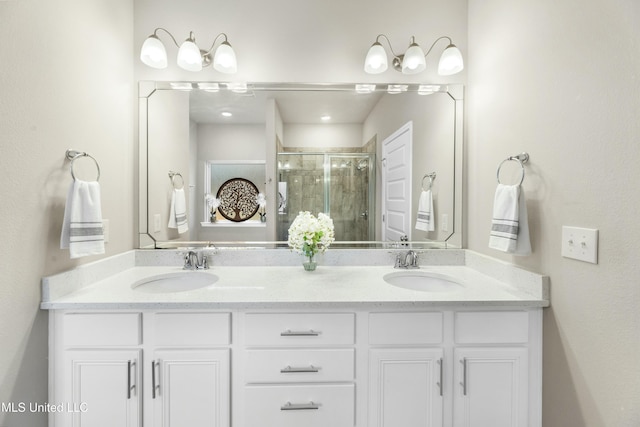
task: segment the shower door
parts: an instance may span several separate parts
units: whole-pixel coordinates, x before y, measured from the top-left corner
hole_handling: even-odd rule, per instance
[[[337,241],[368,241],[374,239],[374,229],[373,214],[375,210],[375,186],[373,154],[365,153],[341,154],[295,153],[278,153],[278,179],[279,204],[277,234],[279,240],[287,240],[289,226],[299,211],[309,211],[316,216],[320,212],[327,213],[333,220],[335,228],[335,237]]]

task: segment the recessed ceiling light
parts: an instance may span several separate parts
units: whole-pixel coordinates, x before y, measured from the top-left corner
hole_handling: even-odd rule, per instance
[[[233,114],[231,112],[227,111],[223,111],[221,114],[222,116],[227,118],[232,117]]]
[[[321,117],[321,120],[324,121],[329,121],[331,118],[331,116],[327,115],[325,115]]]

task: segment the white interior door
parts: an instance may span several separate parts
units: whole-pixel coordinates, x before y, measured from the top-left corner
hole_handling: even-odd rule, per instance
[[[383,204],[382,209],[383,217],[382,240],[398,241],[405,236],[409,236],[411,220],[411,169],[412,147],[412,122],[408,122],[383,141],[382,146],[382,174]]]

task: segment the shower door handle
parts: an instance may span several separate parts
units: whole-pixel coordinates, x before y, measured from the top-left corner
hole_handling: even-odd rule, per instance
[[[368,210],[365,211],[360,214],[360,216],[365,220],[369,219],[368,218]]]

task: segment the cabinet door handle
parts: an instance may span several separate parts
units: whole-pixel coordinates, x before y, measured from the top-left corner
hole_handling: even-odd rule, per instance
[[[288,366],[280,370],[281,373],[318,373],[320,369],[319,367],[316,367],[312,365],[308,366],[310,367],[294,367]]]
[[[132,377],[131,373],[132,367],[136,366],[136,362],[131,360],[128,360],[127,365],[127,399],[131,399],[132,395],[132,391],[135,387],[135,384],[132,384]]]
[[[309,403],[295,404],[288,402],[280,408],[283,411],[310,410],[318,410],[321,404],[317,404],[311,401]]]
[[[315,331],[311,329],[307,331],[293,331],[288,329],[280,333],[281,336],[319,336],[321,332]]]
[[[461,363],[463,368],[462,375],[462,380],[460,384],[463,388],[463,395],[466,396],[467,394],[467,360],[468,359],[464,358],[459,362]]]
[[[131,367],[132,363],[131,360],[128,360],[127,367],[127,399],[130,399],[131,397]]]
[[[157,395],[157,388],[158,390],[160,386],[159,383],[159,378],[157,378],[156,373],[156,367],[158,367],[158,370],[160,364],[154,360],[151,367],[152,371],[152,399],[155,399]]]
[[[439,380],[437,384],[439,388],[439,395],[442,396],[443,396],[443,360],[441,357],[438,361],[439,367]]]

